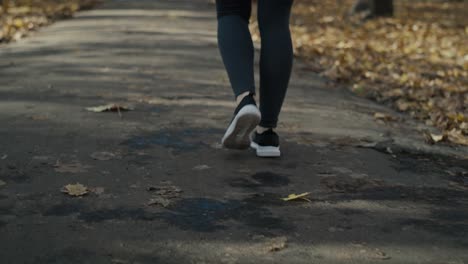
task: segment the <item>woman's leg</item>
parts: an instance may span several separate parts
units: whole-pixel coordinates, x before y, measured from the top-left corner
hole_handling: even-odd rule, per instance
[[[234,112],[234,116],[225,133],[222,139],[222,143],[224,147],[232,149],[246,149],[251,145],[250,134],[260,122],[261,114],[257,107],[253,95],[255,94],[254,71],[254,48],[248,25],[251,12],[251,0],[217,0],[218,20],[218,41],[219,47],[238,105]]]
[[[260,126],[264,128],[274,128],[277,126],[278,118],[287,90],[291,73],[293,60],[293,51],[289,25],[290,14],[293,0],[258,0],[258,19],[262,45],[260,63],[260,109],[262,116]]]
[[[248,25],[251,13],[251,0],[216,0],[218,19],[218,44],[221,55],[230,80],[231,85],[235,95],[237,97],[250,93],[255,93],[254,71],[254,49],[252,40]]]

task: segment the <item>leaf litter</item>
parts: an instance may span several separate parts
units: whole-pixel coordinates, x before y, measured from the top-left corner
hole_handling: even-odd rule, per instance
[[[34,31],[40,27],[45,26],[59,19],[63,19],[72,17],[74,13],[80,10],[89,9],[95,6],[100,1],[94,0],[75,0],[59,1],[55,0],[25,1],[8,1],[9,4],[4,0],[2,5],[0,0],[0,43],[5,42],[16,41],[27,35],[29,31]],[[7,6],[7,10],[3,9]]]
[[[148,206],[156,205],[161,206],[165,208],[169,206],[175,200],[179,198],[180,198],[182,191],[180,188],[172,184],[172,182],[168,181],[162,181],[159,185],[155,186],[151,186],[147,188],[147,191],[151,193],[153,195],[147,203]]]
[[[466,10],[465,1],[395,1],[396,9],[396,17],[373,19],[364,21],[357,17],[345,16],[355,0],[331,1],[306,0],[295,3],[291,23],[295,55],[304,59],[307,63],[307,69],[319,73],[333,81],[347,84],[355,93],[392,106],[399,111],[404,112],[428,125],[438,128],[444,135],[446,140],[434,140],[434,143],[446,141],[462,145],[468,146],[468,18],[462,10]],[[257,23],[252,23],[251,28],[254,40],[260,41],[260,36]]]

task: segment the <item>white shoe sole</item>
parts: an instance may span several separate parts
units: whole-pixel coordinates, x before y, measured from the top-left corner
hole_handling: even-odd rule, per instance
[[[251,142],[250,137],[251,132],[253,131],[260,122],[261,118],[261,114],[257,107],[253,105],[246,105],[240,110],[231,123],[222,139],[222,145],[229,149],[245,149],[249,148]]]
[[[250,145],[251,147],[252,148],[256,150],[256,155],[259,157],[279,157],[281,156],[280,147],[268,146],[261,146],[256,143],[252,141]]]

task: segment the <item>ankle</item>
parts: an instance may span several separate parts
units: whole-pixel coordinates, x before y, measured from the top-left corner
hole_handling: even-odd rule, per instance
[[[241,104],[239,103],[247,96],[251,94],[251,93],[252,92],[248,91],[243,93],[238,96],[237,96],[236,100],[237,104]]]
[[[256,126],[258,127],[256,129],[257,133],[261,134],[269,130],[270,129],[274,130],[272,129],[274,128],[268,128],[260,126]]]

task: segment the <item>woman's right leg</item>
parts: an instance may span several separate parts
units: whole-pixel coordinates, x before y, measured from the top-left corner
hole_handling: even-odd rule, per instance
[[[218,13],[218,46],[235,95],[237,100],[237,107],[234,112],[234,116],[221,141],[224,147],[232,149],[247,149],[250,145],[250,134],[260,122],[261,115],[258,109],[253,96],[255,93],[254,68],[254,49],[251,35],[249,29],[249,22],[252,5],[251,0],[217,0],[216,5]]]
[[[230,80],[231,86],[236,98],[246,93],[250,93],[255,94],[254,69],[254,49],[252,40],[248,25],[251,14],[251,0],[216,0],[218,20],[218,44],[221,55]]]

